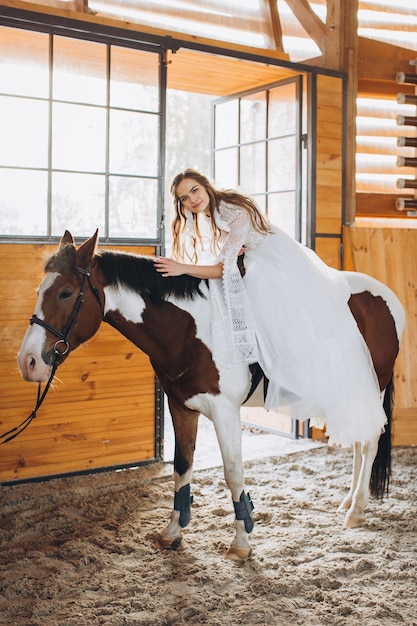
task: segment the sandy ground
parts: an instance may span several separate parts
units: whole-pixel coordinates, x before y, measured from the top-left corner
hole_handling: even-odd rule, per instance
[[[247,485],[255,504],[252,540],[253,556],[240,565],[223,558],[233,534],[233,512],[221,467],[203,467],[195,471],[193,517],[178,551],[156,552],[153,547],[154,535],[166,525],[172,505],[172,465],[158,464],[133,470],[57,479],[47,482],[17,485],[1,488],[0,535],[0,625],[11,626],[171,626],[183,624],[206,624],[210,626],[261,625],[344,626],[417,625],[417,448],[394,449],[391,497],[382,503],[371,501],[367,526],[356,530],[342,530],[343,515],[336,512],[350,482],[351,452],[322,446],[282,452],[276,446],[277,454],[246,460]],[[253,446],[262,448],[262,433],[251,434]],[[246,435],[246,449],[252,447]]]

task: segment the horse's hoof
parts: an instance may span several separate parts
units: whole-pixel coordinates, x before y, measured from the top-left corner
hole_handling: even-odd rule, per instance
[[[173,539],[172,537],[163,537],[162,535],[158,534],[153,547],[157,550],[177,550],[181,543],[183,537],[177,537]]]
[[[357,528],[362,526],[365,525],[366,521],[366,517],[363,515],[347,515],[344,521],[343,528],[347,529],[350,528]]]
[[[251,548],[241,547],[231,545],[228,550],[224,558],[228,560],[238,561],[242,561],[246,560],[251,556],[252,552]]]

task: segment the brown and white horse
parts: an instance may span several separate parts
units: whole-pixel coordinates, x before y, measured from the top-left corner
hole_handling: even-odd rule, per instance
[[[158,535],[157,548],[176,548],[182,539],[182,528],[189,524],[191,502],[190,485],[199,413],[205,415],[213,422],[221,451],[226,482],[230,490],[235,510],[235,534],[225,558],[246,559],[251,553],[249,534],[253,528],[251,499],[245,490],[242,457],[240,407],[248,396],[252,378],[250,368],[243,364],[225,368],[215,362],[211,352],[209,290],[206,282],[186,276],[163,278],[155,271],[152,258],[132,254],[103,251],[96,253],[97,233],[76,249],[71,233],[66,231],[56,252],[45,264],[45,276],[38,290],[38,301],[18,356],[18,363],[25,381],[46,382],[55,362],[61,362],[76,348],[91,337],[98,329],[102,321],[109,323],[147,354],[167,396],[175,433],[175,450],[174,467],[175,485],[174,504],[169,523]],[[397,298],[386,286],[363,274],[347,273],[352,293],[350,307],[371,352],[382,392],[386,391],[386,412],[390,418],[391,405],[392,372],[404,323],[404,311]],[[359,441],[354,447],[354,468],[350,491],[340,508],[347,510],[344,526],[353,527],[364,523],[370,488],[379,496],[384,493],[389,475],[390,434],[388,426],[378,449],[378,441]]]

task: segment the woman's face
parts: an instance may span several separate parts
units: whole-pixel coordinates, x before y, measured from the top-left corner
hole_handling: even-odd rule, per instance
[[[193,178],[185,178],[176,186],[176,194],[182,205],[194,213],[205,213],[206,215],[210,215],[209,206],[210,202],[210,198],[204,186],[199,183]]]

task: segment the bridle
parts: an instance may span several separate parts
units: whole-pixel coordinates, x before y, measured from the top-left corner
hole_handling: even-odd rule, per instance
[[[34,314],[30,319],[30,325],[37,324],[49,331],[58,338],[53,347],[53,361],[51,365],[51,371],[48,380],[42,393],[41,392],[41,383],[38,383],[37,398],[35,407],[27,418],[22,421],[20,425],[8,431],[0,436],[0,445],[4,444],[13,439],[26,429],[36,416],[37,412],[44,400],[63,356],[68,355],[71,350],[69,339],[84,303],[84,293],[88,284],[99,305],[101,310],[102,316],[104,315],[104,306],[98,289],[92,284],[90,274],[90,268],[85,269],[76,266],[75,271],[83,275],[83,281],[78,294],[71,314],[68,320],[61,330],[58,329]]]

